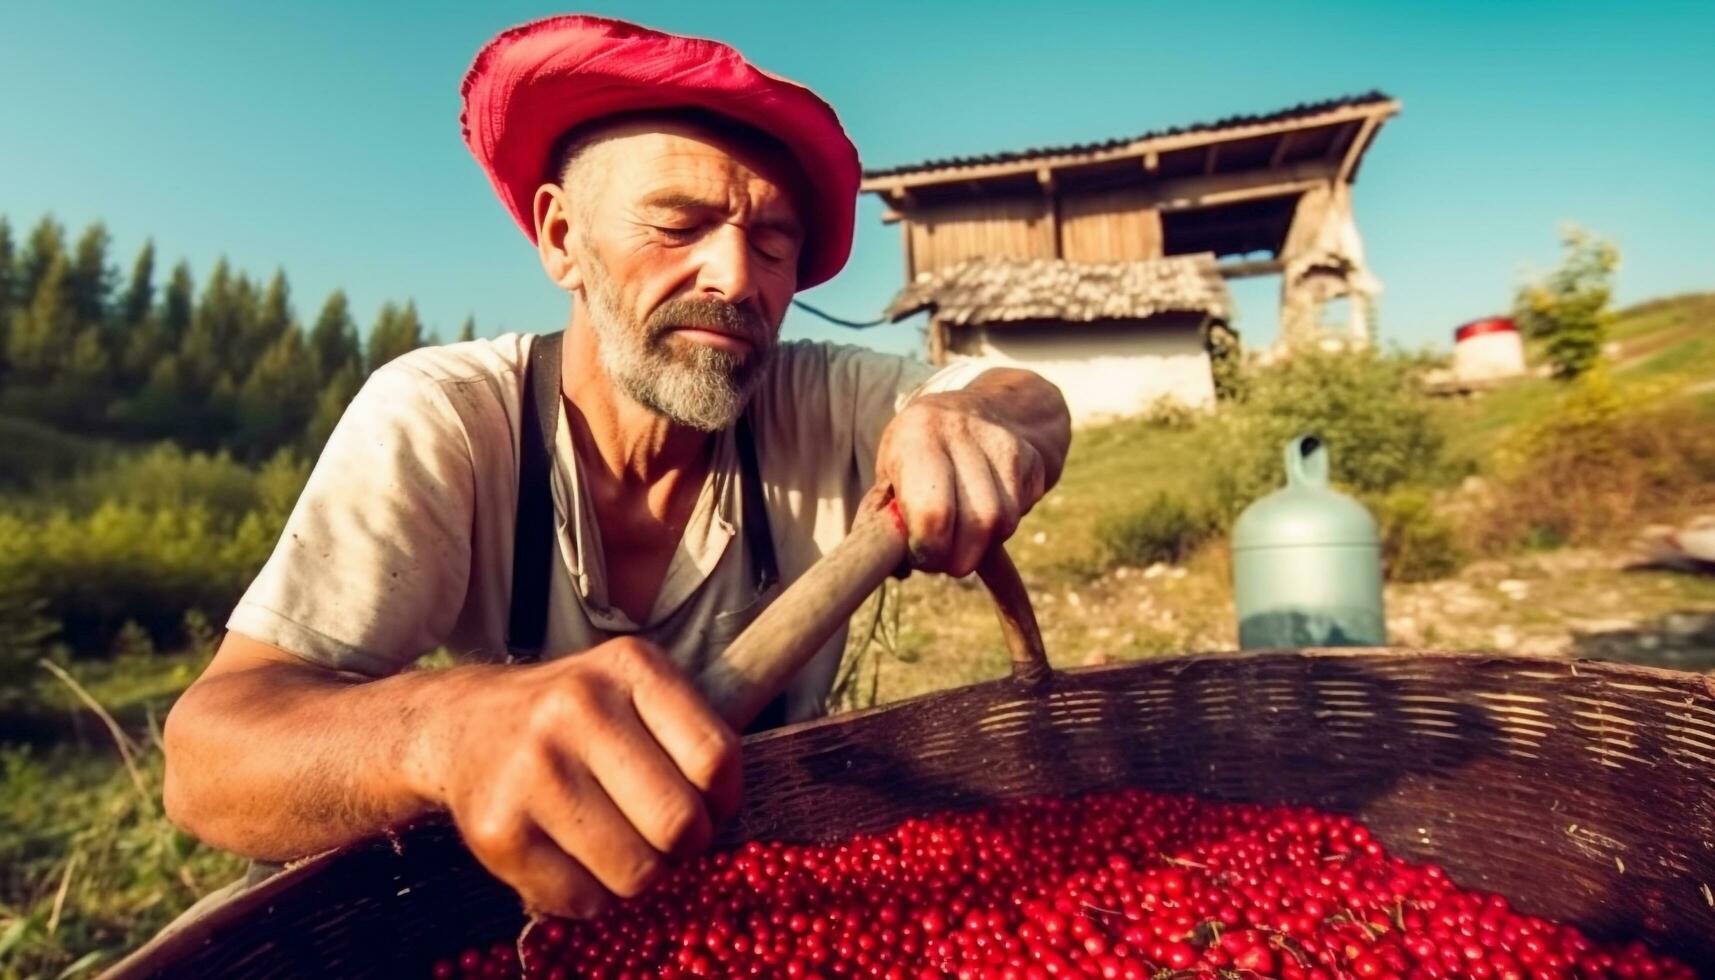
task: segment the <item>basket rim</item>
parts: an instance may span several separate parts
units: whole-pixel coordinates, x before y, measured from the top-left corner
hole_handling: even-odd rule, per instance
[[[1510,653],[1477,649],[1429,649],[1406,646],[1357,646],[1353,647],[1292,647],[1207,651],[1163,655],[1099,665],[1053,668],[1048,682],[1039,689],[1025,689],[1007,675],[962,686],[932,691],[884,704],[796,722],[743,738],[744,746],[770,742],[800,733],[904,710],[957,693],[1000,687],[1016,688],[1021,695],[1050,693],[1055,689],[1054,678],[1095,676],[1147,667],[1177,673],[1202,663],[1266,659],[1362,659],[1407,656],[1426,661],[1500,662],[1565,668],[1575,677],[1582,668],[1606,675],[1684,688],[1715,698],[1715,675],[1591,658],[1574,658],[1550,654]]]
[[[1054,670],[1045,683],[1027,687],[1011,676],[930,692],[887,704],[811,719],[743,738],[744,747],[792,738],[804,733],[854,724],[889,714],[912,711],[953,695],[1007,688],[1021,698],[1048,696],[1061,687],[1060,678],[1074,679],[1142,669],[1178,674],[1199,664],[1264,659],[1309,660],[1360,660],[1409,656],[1423,661],[1521,664],[1563,669],[1577,677],[1582,670],[1616,679],[1640,682],[1715,698],[1715,677],[1672,669],[1594,659],[1476,650],[1440,650],[1387,647],[1318,647],[1199,652],[1152,657],[1126,662]],[[151,971],[176,961],[217,936],[225,927],[269,904],[277,896],[330,871],[343,856],[416,832],[453,828],[445,813],[434,813],[376,836],[291,862],[285,870],[217,904],[196,919],[168,933],[157,935],[103,972],[100,980],[124,980],[151,975]]]

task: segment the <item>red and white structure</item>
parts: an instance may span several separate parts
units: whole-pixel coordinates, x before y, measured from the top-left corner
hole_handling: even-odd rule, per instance
[[[1522,337],[1514,321],[1507,317],[1492,317],[1467,322],[1455,331],[1453,378],[1458,383],[1497,381],[1524,375],[1527,371]]]

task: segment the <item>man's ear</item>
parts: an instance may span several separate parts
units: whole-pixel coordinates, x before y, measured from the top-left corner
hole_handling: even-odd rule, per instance
[[[544,183],[537,188],[533,201],[533,215],[539,257],[544,271],[550,280],[565,291],[574,292],[582,287],[582,275],[574,250],[574,233],[570,201],[563,187],[552,183]]]

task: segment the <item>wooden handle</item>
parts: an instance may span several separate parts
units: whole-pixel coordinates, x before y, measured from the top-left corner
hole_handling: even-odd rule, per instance
[[[1000,625],[1011,656],[1013,679],[1027,686],[1034,687],[1044,684],[1052,673],[1028,591],[1015,565],[1003,546],[996,544],[985,556],[976,570],[995,603]]]
[[[849,536],[769,605],[745,631],[695,681],[699,689],[734,730],[743,730],[786,685],[869,595],[906,560],[907,533],[895,502],[874,494],[864,504]],[[1010,557],[998,544],[985,557],[976,570],[993,597],[1012,660],[1014,679],[1032,688],[1045,682],[1051,672],[1029,595]]]
[[[865,506],[847,537],[763,610],[752,624],[696,680],[699,689],[734,730],[743,730],[880,584],[902,564],[906,555],[906,533],[896,505],[890,502],[881,506]]]

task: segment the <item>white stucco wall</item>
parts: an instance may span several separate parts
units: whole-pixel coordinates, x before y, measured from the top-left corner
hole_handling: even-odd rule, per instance
[[[1172,399],[1192,408],[1212,405],[1215,397],[1210,363],[1197,321],[1178,319],[1168,322],[1113,322],[1089,324],[1055,323],[995,326],[968,331],[957,346],[966,352],[950,354],[951,358],[1032,369],[1059,387],[1065,396],[1075,425],[1141,414],[1161,399]]]
[[[1454,349],[1453,374],[1460,381],[1491,381],[1523,376],[1527,369],[1521,335],[1516,330],[1481,334],[1456,342]]]

